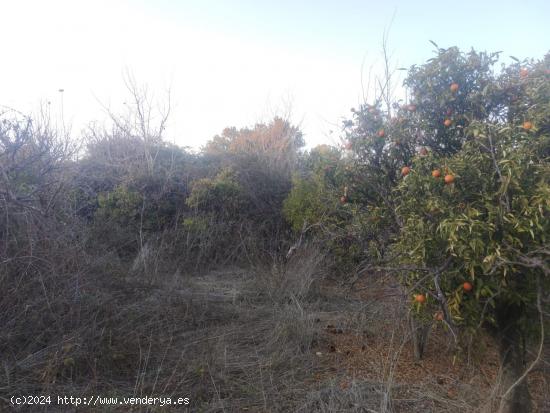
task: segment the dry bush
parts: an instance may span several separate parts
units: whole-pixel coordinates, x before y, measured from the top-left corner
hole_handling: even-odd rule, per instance
[[[309,300],[313,298],[317,295],[320,283],[327,275],[324,268],[325,256],[318,246],[310,244],[300,248],[287,260],[279,259],[276,257],[272,259],[272,264],[269,268],[265,265],[256,267],[254,280],[257,291],[268,296],[275,303],[287,302],[300,303],[305,300]]]
[[[82,321],[87,315],[82,309],[87,298],[84,293],[87,281],[87,257],[81,247],[81,234],[78,230],[79,224],[71,204],[70,180],[72,157],[78,148],[65,137],[57,135],[49,126],[46,119],[37,122],[3,113],[4,117],[0,125],[0,179],[2,189],[0,193],[0,237],[0,289],[4,292],[0,298],[0,323],[3,327],[0,333],[0,352],[3,365],[2,386],[3,391],[16,389],[27,390],[33,381],[24,375],[31,370],[33,375],[45,381],[49,380],[53,374],[60,371],[54,364],[61,360],[64,353],[54,343],[64,343],[71,331],[82,328]]]

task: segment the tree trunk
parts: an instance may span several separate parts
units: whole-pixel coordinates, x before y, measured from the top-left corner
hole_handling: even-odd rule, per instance
[[[424,324],[414,319],[414,317],[410,315],[410,324],[412,336],[412,340],[414,355],[415,360],[418,361],[422,359],[424,354],[425,349],[427,344],[429,333],[431,329],[431,324]]]
[[[520,323],[521,317],[524,311],[523,307],[518,305],[502,304],[497,306],[496,317],[497,328],[496,335],[499,347],[500,359],[502,367],[501,394],[507,391],[521,376],[525,370],[524,352],[522,347],[523,339],[523,334]],[[525,379],[514,387],[506,399],[502,401],[500,413],[528,413],[532,411],[531,397],[529,393],[527,380]]]

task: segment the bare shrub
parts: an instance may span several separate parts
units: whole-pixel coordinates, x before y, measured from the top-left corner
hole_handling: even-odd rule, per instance
[[[323,252],[314,244],[309,244],[299,249],[292,255],[288,261],[284,261],[273,259],[271,267],[262,266],[256,269],[257,274],[254,281],[257,285],[258,290],[267,295],[272,300],[276,302],[289,302],[300,303],[313,297],[319,287],[319,283],[325,276],[323,265],[325,257]]]

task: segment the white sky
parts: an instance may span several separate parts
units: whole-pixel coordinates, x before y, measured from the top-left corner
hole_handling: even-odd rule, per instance
[[[65,119],[76,135],[90,121],[106,119],[100,102],[121,113],[128,98],[124,88],[123,74],[129,69],[140,84],[146,84],[161,104],[166,103],[166,90],[171,89],[173,110],[166,138],[179,144],[198,147],[227,126],[241,127],[268,120],[277,112],[282,113],[292,104],[292,121],[301,124],[309,146],[324,142],[337,142],[337,123],[341,117],[350,115],[349,108],[358,104],[361,93],[361,64],[366,54],[366,68],[379,61],[380,40],[396,9],[396,5],[370,2],[348,2],[346,10],[336,9],[337,4],[283,2],[286,9],[277,9],[269,3],[257,6],[262,2],[133,1],[0,0],[2,52],[0,67],[0,103],[27,113],[37,110],[41,102],[51,101],[52,112],[56,117],[60,107],[59,88],[63,88]],[[390,37],[396,39],[396,55],[405,57],[404,65],[420,63],[430,56],[432,46],[426,41],[444,32],[448,22],[442,21],[431,32],[427,28],[412,33],[407,24],[412,23],[422,29],[421,16],[408,16],[406,1],[398,12]],[[413,37],[417,40],[418,53],[412,53],[410,45]],[[480,40],[479,50],[493,45]],[[330,130],[336,131],[331,140],[327,136]]]

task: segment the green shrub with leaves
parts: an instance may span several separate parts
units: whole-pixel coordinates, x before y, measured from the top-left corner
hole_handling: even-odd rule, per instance
[[[136,191],[121,185],[117,187],[112,191],[99,194],[97,198],[98,207],[95,212],[90,241],[94,243],[100,240],[104,248],[110,249],[114,248],[121,258],[130,259],[134,256],[139,249],[140,245],[140,239],[139,235],[142,224],[143,209],[144,201],[142,196]]]
[[[284,202],[283,213],[295,232],[300,232],[305,225],[320,224],[327,219],[336,206],[338,192],[342,190],[342,170],[339,151],[335,148],[324,145],[320,145],[303,156],[302,164],[302,170],[297,171],[292,178],[292,189]]]
[[[234,171],[228,168],[222,170],[212,178],[203,178],[194,182],[189,196],[186,201],[187,206],[191,209],[191,213],[183,221],[184,230],[188,233],[185,247],[194,257],[195,264],[209,265],[236,259],[239,255],[243,254],[243,243],[241,237],[243,237],[246,212],[246,200],[241,187],[238,182]]]
[[[92,231],[87,239],[90,250],[100,254],[106,251],[116,250],[122,258],[133,259],[138,251],[150,242],[157,243],[165,242],[163,251],[168,251],[167,242],[171,245],[178,236],[176,229],[182,215],[187,212],[185,200],[189,192],[190,181],[194,179],[196,158],[183,149],[159,140],[147,142],[140,136],[128,136],[126,130],[115,130],[114,132],[98,131],[89,140],[86,154],[75,166],[72,197],[79,216],[86,219]]]
[[[197,180],[193,183],[192,190],[186,201],[187,205],[194,210],[201,213],[210,213],[215,214],[223,218],[237,217],[242,211],[244,204],[244,200],[242,194],[242,189],[236,179],[234,172],[230,169],[224,169],[213,178],[205,178]]]
[[[138,222],[143,201],[142,197],[137,191],[131,190],[123,186],[119,186],[113,191],[98,195],[98,209],[96,212],[96,219],[111,221],[112,220],[123,226],[133,225]]]
[[[308,224],[320,222],[329,210],[329,206],[321,200],[322,183],[312,179],[305,179],[295,175],[292,181],[292,189],[289,195],[284,202],[283,210],[285,217],[291,224],[294,231],[298,234],[304,227],[304,223],[307,227]]]
[[[302,164],[302,169],[294,175],[292,189],[284,202],[283,211],[285,218],[291,225],[295,233],[302,237],[306,234],[311,240],[312,236],[323,247],[331,253],[327,255],[332,258],[332,269],[341,274],[351,274],[365,257],[361,244],[352,231],[352,227],[359,223],[358,205],[351,202],[345,182],[347,167],[338,148],[321,145],[303,155]]]

